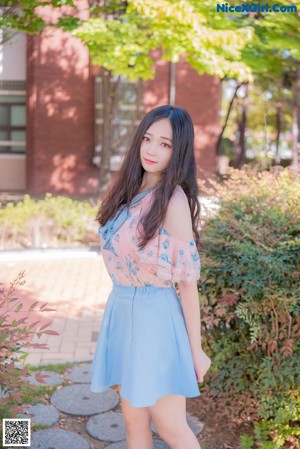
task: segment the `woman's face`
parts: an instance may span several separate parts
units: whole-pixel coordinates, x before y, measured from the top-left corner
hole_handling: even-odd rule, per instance
[[[140,157],[142,166],[146,172],[152,173],[155,175],[160,175],[167,167],[170,161],[172,154],[172,128],[169,119],[165,118],[153,123],[149,128],[148,128],[143,137],[140,149]],[[149,162],[153,160],[153,163]]]

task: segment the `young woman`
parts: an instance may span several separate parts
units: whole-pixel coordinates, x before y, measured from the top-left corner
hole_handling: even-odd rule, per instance
[[[99,223],[99,235],[104,262],[113,283],[103,318],[91,369],[92,374],[91,391],[100,393],[113,385],[120,385],[121,405],[126,427],[127,449],[152,449],[151,419],[162,438],[172,449],[199,449],[199,443],[186,421],[186,397],[194,397],[200,394],[197,382],[202,382],[211,362],[201,347],[200,318],[197,284],[200,274],[200,263],[198,251],[199,235],[197,228],[199,217],[199,207],[194,150],[194,130],[192,120],[185,109],[166,105],[151,110],[143,119],[126,154],[122,165],[100,206],[96,219]],[[178,286],[179,297],[174,286],[176,281]]]

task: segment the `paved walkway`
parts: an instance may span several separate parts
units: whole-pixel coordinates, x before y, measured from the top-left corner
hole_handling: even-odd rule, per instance
[[[85,250],[60,250],[12,252],[0,252],[0,281],[7,286],[17,277],[19,272],[25,271],[25,284],[19,288],[14,296],[18,297],[24,304],[23,310],[28,309],[29,305],[36,301],[47,303],[47,307],[56,309],[56,311],[48,312],[40,312],[36,306],[28,322],[41,320],[40,325],[52,322],[48,328],[58,331],[60,336],[42,334],[41,338],[34,337],[32,342],[45,343],[49,346],[49,350],[28,348],[29,355],[26,359],[26,363],[36,365],[66,361],[87,361],[92,360],[105,305],[112,286],[111,281],[106,271],[100,252]],[[22,311],[17,313],[17,319],[25,316]]]
[[[68,368],[61,376],[57,373],[46,371],[40,373],[50,376],[44,379],[50,386],[58,386],[48,399],[39,404],[30,404],[28,408],[23,409],[23,413],[18,413],[17,418],[23,418],[30,419],[32,424],[42,424],[49,427],[45,429],[32,431],[30,449],[58,449],[74,448],[79,449],[126,449],[126,432],[118,386],[108,389],[101,393],[92,393],[89,388],[91,379],[90,363],[80,363]],[[153,449],[170,449],[168,445],[161,439],[155,424],[151,421],[151,430],[153,434]],[[187,412],[187,422],[197,438],[205,425],[194,416]],[[6,444],[13,444],[16,432],[11,431],[11,426],[6,433],[4,431]],[[34,376],[30,376],[26,381],[34,384],[38,384]],[[18,433],[18,426],[16,422],[16,430]],[[22,445],[21,449],[26,449]]]

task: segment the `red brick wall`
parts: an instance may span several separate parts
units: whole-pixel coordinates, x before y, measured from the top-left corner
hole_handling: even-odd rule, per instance
[[[215,148],[218,134],[220,130],[219,120],[220,100],[220,79],[209,75],[200,75],[186,63],[182,61],[177,64],[175,69],[176,73],[175,80],[176,84],[175,105],[183,107],[187,109],[193,119],[195,130],[195,151],[197,163],[197,173],[200,178],[205,178],[216,171],[216,165]],[[160,61],[157,65],[156,75],[154,80],[150,80],[145,83],[145,90],[144,99],[147,111],[156,106],[167,104],[169,100],[170,64],[165,61]],[[156,57],[160,56],[157,52]]]
[[[195,149],[198,173],[199,177],[206,177],[210,174],[216,172],[216,163],[215,148],[219,131],[220,89],[220,79],[205,74],[200,76],[195,70],[190,68],[187,63],[180,62],[176,70],[176,103],[186,108],[190,113],[194,123],[195,131]]]
[[[61,31],[50,28],[40,37],[28,37],[27,60],[27,165],[27,191],[31,193],[39,193],[50,192],[59,194],[82,195],[97,191],[97,169],[91,164],[94,148],[94,83],[87,49],[77,39]]]
[[[39,37],[28,37],[27,60],[27,169],[27,192],[32,193],[40,193],[51,192],[55,194],[62,194],[83,196],[96,193],[98,184],[98,170],[92,163],[94,148],[94,77],[87,50],[80,41],[59,30],[49,28]],[[199,76],[195,70],[190,69],[186,63],[181,62],[176,65],[176,104],[185,107],[190,113],[194,121],[196,136],[196,155],[199,178],[215,172],[215,146],[219,124],[218,116],[220,97],[220,81],[216,78],[207,75]],[[144,95],[146,111],[156,106],[169,103],[170,64],[164,61],[157,61],[155,79],[145,82]]]
[[[152,109],[158,106],[164,105],[169,103],[169,91],[170,69],[170,64],[167,62],[159,59],[161,55],[161,51],[152,52],[152,57],[156,60],[155,75],[155,79],[144,81],[144,97],[145,111],[147,112]]]

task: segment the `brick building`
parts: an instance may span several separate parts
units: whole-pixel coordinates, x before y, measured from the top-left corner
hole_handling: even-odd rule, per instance
[[[101,81],[96,69],[91,64],[87,50],[79,40],[61,31],[52,28],[44,31],[42,36],[28,36],[20,34],[0,48],[0,131],[0,191],[14,191],[41,194],[47,192],[78,196],[84,196],[96,193],[98,185],[98,169],[95,163],[101,147],[101,129],[103,109],[101,103]],[[186,107],[194,121],[196,136],[196,154],[199,176],[215,172],[215,147],[219,126],[220,92],[220,79],[207,75],[200,76],[184,62],[177,63],[176,68],[169,63],[158,59],[156,66],[156,78],[144,83],[143,104],[145,112],[156,106],[170,102],[170,96],[175,96],[175,104]],[[115,124],[115,133],[126,133],[129,121],[129,114],[133,107],[131,102],[135,86],[124,79],[122,86],[123,99]],[[117,167],[112,159],[112,171]]]

